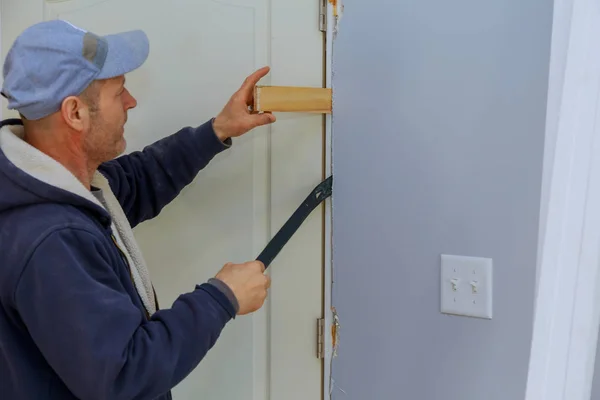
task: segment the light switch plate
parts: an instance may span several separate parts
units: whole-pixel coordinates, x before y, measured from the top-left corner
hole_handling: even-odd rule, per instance
[[[492,319],[493,279],[493,266],[492,259],[487,258],[451,255],[441,255],[441,312],[447,314],[460,315],[479,318]]]

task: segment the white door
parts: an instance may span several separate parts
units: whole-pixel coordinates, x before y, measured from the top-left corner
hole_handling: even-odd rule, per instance
[[[30,24],[46,19],[61,18],[99,34],[142,28],[150,36],[151,50],[147,64],[127,77],[127,86],[138,101],[138,108],[131,111],[126,130],[130,151],[138,149],[187,125],[198,125],[215,115],[248,75],[263,65],[270,65],[273,71],[259,84],[311,86],[321,87],[323,83],[323,38],[318,25],[318,0],[2,0],[2,59],[15,37]],[[278,122],[271,127],[258,129],[235,141],[231,149],[217,157],[180,196],[157,218],[140,226],[135,232],[149,265],[162,308],[168,308],[178,295],[213,276],[224,263],[253,260],[279,228],[308,194],[323,178],[323,120],[321,115],[295,114],[277,114]],[[314,211],[269,269],[273,282],[268,302],[260,312],[251,316],[239,317],[226,328],[217,344],[193,374],[174,390],[176,399],[279,400],[309,400],[322,398],[322,361],[316,357],[316,323],[322,315],[323,215],[321,208]],[[13,116],[4,104],[3,116]]]

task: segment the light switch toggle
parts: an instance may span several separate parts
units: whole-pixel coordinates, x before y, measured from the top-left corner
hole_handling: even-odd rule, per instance
[[[474,280],[470,282],[472,289],[472,293],[474,294],[478,293],[478,282],[475,280]]]
[[[454,278],[450,280],[452,286],[452,290],[456,292],[458,288],[458,285],[460,280],[456,278]]]

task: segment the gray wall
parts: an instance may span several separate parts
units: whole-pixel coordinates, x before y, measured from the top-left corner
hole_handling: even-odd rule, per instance
[[[334,276],[333,299],[341,324],[338,353],[333,364],[333,399],[466,400],[516,400],[524,397],[532,327],[544,141],[546,101],[553,1],[549,0],[506,0],[501,2],[408,0],[394,2],[346,0],[334,47],[334,120],[333,139],[335,187],[334,194]],[[494,260],[494,319],[488,320],[446,316],[439,313],[439,265],[441,253],[490,257]]]

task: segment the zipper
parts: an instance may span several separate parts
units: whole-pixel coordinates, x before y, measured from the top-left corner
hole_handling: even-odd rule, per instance
[[[142,303],[142,307],[144,308],[144,312],[148,321],[150,318],[150,316],[148,312],[144,306],[143,307],[143,302],[137,290],[136,286],[131,270],[131,266],[125,254],[119,245],[113,233],[111,232],[110,236],[115,246],[119,252],[127,267],[129,272],[130,279],[134,288],[134,289],[138,295],[138,297]],[[155,300],[156,303],[156,293],[154,292]],[[155,304],[157,304],[157,310],[158,308],[158,303]]]

